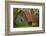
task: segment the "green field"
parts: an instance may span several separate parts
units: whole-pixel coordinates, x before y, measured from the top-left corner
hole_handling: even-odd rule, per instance
[[[32,27],[32,25],[24,24],[16,24],[15,27],[17,28],[19,28],[22,27],[20,28],[24,27],[22,28],[27,27]]]
[[[31,27],[38,27],[39,25],[38,24],[34,26],[27,24],[17,24],[13,27],[16,28],[20,28]]]

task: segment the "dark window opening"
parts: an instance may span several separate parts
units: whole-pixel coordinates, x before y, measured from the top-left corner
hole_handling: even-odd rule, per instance
[[[28,22],[28,24],[32,25],[32,22]]]
[[[21,21],[22,23],[22,18]]]

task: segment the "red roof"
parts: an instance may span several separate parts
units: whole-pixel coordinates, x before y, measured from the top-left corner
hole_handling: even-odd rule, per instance
[[[26,17],[28,21],[32,21],[33,16],[34,15],[29,12],[24,13],[26,14]]]

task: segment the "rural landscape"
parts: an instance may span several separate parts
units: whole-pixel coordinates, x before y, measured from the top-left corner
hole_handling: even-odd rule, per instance
[[[32,27],[39,27],[39,9],[31,8],[13,8],[13,27],[15,28],[19,28]]]

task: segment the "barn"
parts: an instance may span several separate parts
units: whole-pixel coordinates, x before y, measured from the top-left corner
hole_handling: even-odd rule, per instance
[[[29,24],[36,25],[36,23],[35,14],[33,9],[31,9],[31,12],[27,12],[26,10],[26,12],[21,10],[17,15],[16,20],[16,24],[27,24],[31,25]]]

